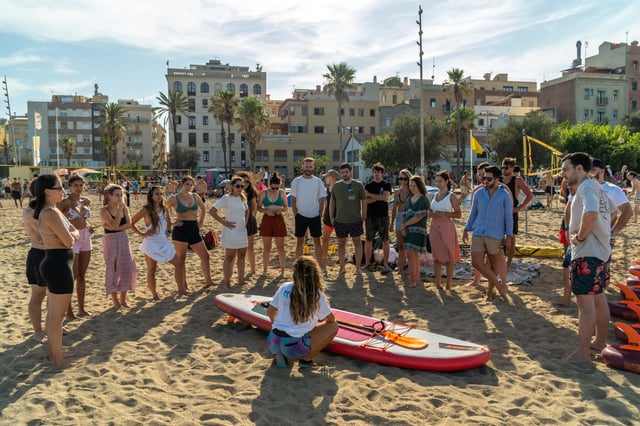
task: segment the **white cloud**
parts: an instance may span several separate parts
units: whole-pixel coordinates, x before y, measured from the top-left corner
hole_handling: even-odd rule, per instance
[[[0,56],[0,67],[6,67],[26,64],[31,63],[35,63],[42,62],[44,59],[40,55],[33,53],[27,50],[28,51],[16,52],[4,57]]]

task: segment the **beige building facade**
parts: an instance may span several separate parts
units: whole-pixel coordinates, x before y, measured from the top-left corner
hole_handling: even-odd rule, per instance
[[[152,105],[141,105],[137,101],[128,99],[122,100],[117,101],[124,109],[128,121],[126,133],[121,143],[118,144],[116,157],[118,166],[122,168],[136,168],[141,167],[145,169],[157,169],[159,165],[154,159],[154,147],[158,142],[154,137],[154,113]]]

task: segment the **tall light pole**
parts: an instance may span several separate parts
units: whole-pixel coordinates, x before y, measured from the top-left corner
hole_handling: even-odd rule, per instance
[[[423,93],[423,59],[422,36],[423,35],[421,19],[423,10],[419,4],[419,11],[418,9],[419,18],[416,22],[419,27],[419,41],[416,43],[419,47],[419,60],[418,64],[420,71],[420,84],[419,86],[420,94],[419,98],[420,104],[420,173],[424,174],[425,157],[424,148],[424,116]],[[426,181],[426,176],[424,176],[424,177]]]
[[[5,75],[2,83],[5,96],[6,99],[3,101],[7,104],[6,108],[8,112],[7,114],[9,118],[8,125],[9,136],[8,140],[9,146],[13,145],[14,149],[14,153],[17,158],[17,148],[15,144],[15,134],[13,128],[12,115],[12,111],[11,111],[9,94],[7,80]],[[11,142],[13,137],[13,143]]]

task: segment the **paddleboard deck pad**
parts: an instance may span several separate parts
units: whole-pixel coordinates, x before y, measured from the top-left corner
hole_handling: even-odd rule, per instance
[[[332,310],[339,323],[339,330],[336,336],[326,349],[335,353],[385,365],[395,366],[412,369],[438,371],[458,371],[482,366],[490,360],[490,352],[489,347],[417,329],[408,325],[384,321],[363,315],[337,309]],[[272,324],[266,313],[271,297],[243,294],[225,293],[214,296],[214,303],[217,308],[230,315],[230,322],[237,319],[263,330],[270,331]],[[392,340],[394,335],[400,335],[407,340],[427,342],[426,346],[419,349],[413,349]]]

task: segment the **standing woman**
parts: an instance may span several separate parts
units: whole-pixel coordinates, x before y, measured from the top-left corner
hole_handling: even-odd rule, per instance
[[[438,288],[442,288],[442,280],[441,276],[442,268],[442,264],[446,263],[446,289],[451,290],[454,271],[454,263],[460,260],[460,253],[456,229],[452,219],[461,217],[460,201],[453,193],[450,186],[451,180],[447,171],[443,170],[437,173],[435,179],[435,183],[439,191],[431,200],[430,207],[431,222],[429,235],[434,263],[434,269],[436,285]]]
[[[427,219],[427,213],[430,208],[430,203],[426,193],[426,187],[422,176],[414,175],[409,179],[409,189],[412,195],[407,199],[402,221],[401,232],[404,237],[404,243],[409,262],[409,282],[408,287],[414,288],[421,282],[420,275],[420,255],[427,253],[427,240],[428,236],[426,227]]]
[[[401,231],[402,220],[407,200],[411,195],[409,188],[409,181],[412,176],[411,171],[404,169],[399,172],[398,180],[399,184],[399,189],[394,192],[394,201],[392,211],[392,223],[396,232],[396,238],[398,255],[398,259],[397,263],[398,267],[398,271],[402,274],[404,271],[406,260],[406,252],[404,244],[405,237]]]
[[[281,180],[277,172],[274,172],[269,179],[269,188],[261,192],[258,197],[258,211],[263,213],[260,231],[263,243],[263,275],[267,275],[272,244],[272,239],[275,238],[276,246],[278,252],[280,268],[280,275],[284,275],[285,269],[286,256],[284,244],[284,240],[287,235],[287,231],[283,213],[287,211],[288,205],[285,191],[280,188]]]
[[[251,274],[255,274],[255,253],[254,244],[255,236],[258,232],[257,220],[256,216],[257,208],[257,202],[258,192],[255,184],[253,175],[245,171],[241,171],[237,174],[243,179],[245,187],[246,201],[249,208],[249,214],[246,227],[248,239],[248,243],[246,256],[249,264]]]
[[[169,220],[169,213],[164,201],[162,187],[153,185],[147,194],[146,203],[131,219],[132,229],[135,233],[143,237],[143,241],[140,248],[144,255],[147,268],[146,274],[147,286],[151,292],[154,300],[159,300],[156,288],[156,280],[155,275],[158,262],[171,263],[174,267],[174,276],[178,289],[178,293],[182,295],[188,294],[186,283],[184,262],[177,256],[176,251],[168,236],[171,229],[171,224]],[[143,217],[146,227],[145,232],[141,232],[135,225]]]
[[[35,201],[33,205],[33,217],[39,221],[39,230],[45,249],[45,256],[40,265],[39,269],[48,289],[46,328],[48,340],[48,356],[55,366],[61,368],[66,367],[62,347],[62,324],[66,310],[70,302],[74,283],[72,268],[73,256],[72,246],[79,236],[78,232],[69,222],[56,206],[62,200],[64,193],[61,181],[56,175],[42,175],[37,178],[35,185]]]
[[[42,342],[46,334],[43,330],[42,325],[42,302],[46,294],[47,287],[44,279],[40,273],[40,264],[45,256],[45,247],[40,234],[38,221],[33,216],[34,211],[36,191],[35,185],[36,179],[31,181],[29,193],[31,194],[32,199],[26,208],[23,209],[23,220],[26,233],[30,240],[31,246],[27,256],[26,265],[26,273],[28,282],[31,288],[31,295],[28,307],[28,312],[34,331],[33,340],[38,343]]]
[[[325,198],[323,218],[322,237],[321,243],[322,247],[321,263],[321,267],[326,273],[327,269],[329,243],[331,235],[334,230],[334,226],[331,222],[331,214],[329,206],[331,198],[331,192],[334,184],[341,178],[337,171],[330,169],[324,176],[324,183],[326,187],[327,194]]]
[[[121,307],[128,308],[126,297],[128,291],[135,291],[136,283],[136,266],[132,254],[126,230],[132,227],[128,209],[123,199],[123,188],[116,184],[110,184],[105,188],[105,192],[108,196],[108,204],[100,210],[101,218],[104,229],[103,242],[103,254],[106,268],[105,277],[105,286],[107,295],[111,295],[114,306],[119,309]]]
[[[58,207],[62,213],[66,216],[69,221],[79,232],[79,237],[72,247],[74,253],[73,270],[76,287],[76,291],[78,306],[78,317],[86,317],[92,315],[85,310],[86,274],[90,261],[92,248],[91,235],[94,231],[88,221],[91,215],[90,202],[89,198],[82,195],[85,184],[84,178],[76,174],[72,174],[68,181],[70,192],[69,196],[60,202]],[[66,316],[67,320],[72,320],[76,318],[70,303]]]
[[[172,233],[172,240],[178,256],[185,265],[186,263],[187,248],[190,247],[197,254],[200,259],[201,270],[205,280],[205,288],[213,286],[210,271],[210,261],[209,254],[200,233],[204,223],[205,215],[205,205],[201,198],[196,194],[191,192],[195,184],[194,179],[190,176],[186,176],[182,178],[179,192],[174,197],[170,197],[167,202],[167,207],[176,212],[176,220],[173,224]],[[185,282],[184,290],[188,292],[188,287]]]
[[[246,223],[249,215],[249,210],[244,192],[245,185],[243,179],[239,176],[233,176],[231,179],[231,192],[225,195],[211,208],[209,212],[214,219],[223,225],[222,236],[222,244],[225,250],[225,256],[223,266],[223,274],[224,286],[227,290],[231,288],[231,279],[234,261],[237,254],[238,260],[237,264],[239,284],[244,285],[244,273],[245,259],[248,242],[246,227]],[[219,215],[220,210],[224,211],[224,218]]]
[[[273,323],[268,339],[269,350],[275,357],[277,367],[282,368],[287,367],[289,359],[294,360],[299,360],[299,368],[312,367],[312,358],[332,341],[338,331],[338,325],[326,299],[324,292],[321,269],[314,257],[302,255],[293,263],[293,282],[289,282],[282,285],[275,294],[267,311],[269,317]]]

